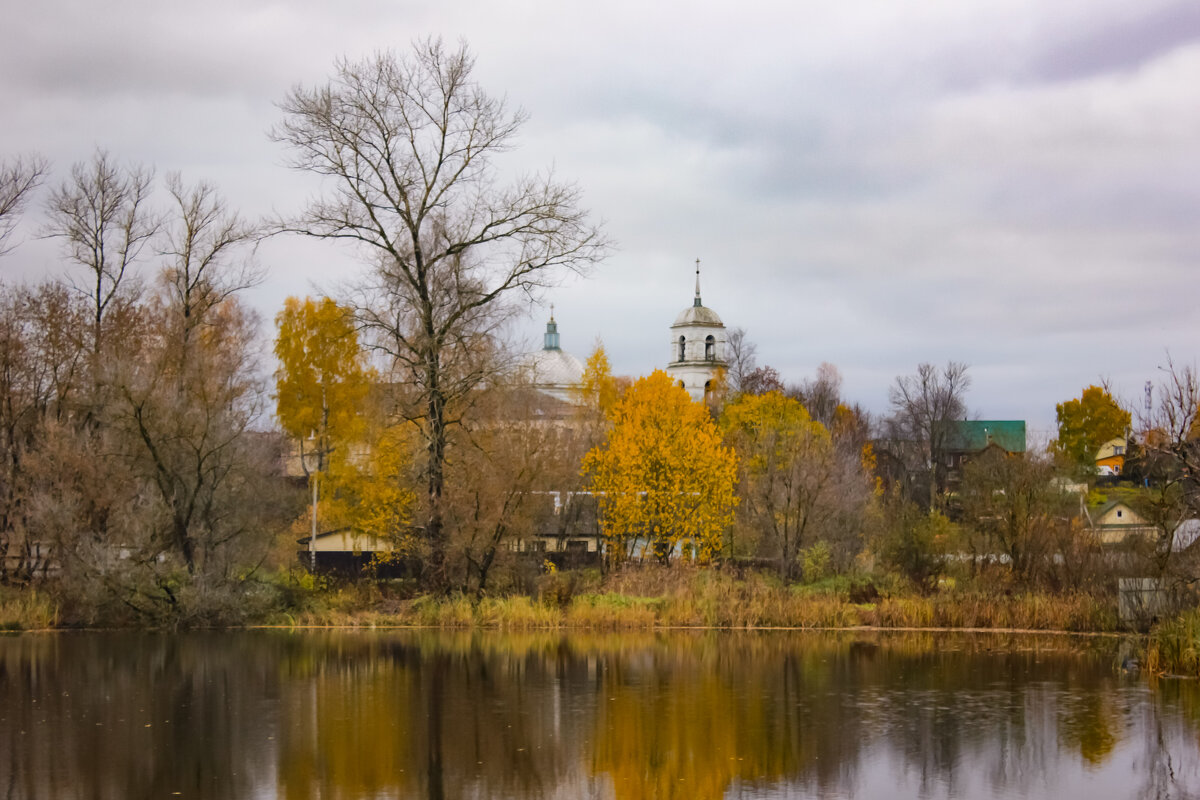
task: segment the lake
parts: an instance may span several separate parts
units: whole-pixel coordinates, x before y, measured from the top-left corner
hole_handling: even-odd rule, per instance
[[[1200,684],[1139,678],[1119,669],[1129,644],[1116,639],[1041,635],[850,632],[688,632],[613,634],[392,631],[249,631],[173,634],[103,632],[0,635],[0,798],[689,798],[1073,798],[1190,797],[1200,795]]]

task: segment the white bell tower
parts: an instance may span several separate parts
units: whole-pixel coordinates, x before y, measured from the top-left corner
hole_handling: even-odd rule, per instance
[[[700,287],[700,260],[697,259],[694,303],[680,313],[671,327],[671,355],[666,372],[688,392],[694,401],[703,401],[712,389],[712,382],[718,371],[727,368],[726,354],[727,340],[725,327],[717,313],[702,305]]]

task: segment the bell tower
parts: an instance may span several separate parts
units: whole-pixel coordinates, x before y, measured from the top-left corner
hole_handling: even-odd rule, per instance
[[[726,353],[727,339],[725,326],[716,312],[704,306],[701,299],[700,278],[700,260],[696,259],[695,292],[692,305],[680,312],[671,328],[671,355],[666,372],[684,388],[695,401],[703,401],[712,389],[712,382],[718,371],[727,368]]]

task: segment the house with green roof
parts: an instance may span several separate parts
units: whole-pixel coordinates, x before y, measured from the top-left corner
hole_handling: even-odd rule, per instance
[[[1026,422],[1022,420],[961,420],[946,423],[943,452],[963,456],[977,455],[992,447],[996,447],[1008,454],[1023,454],[1026,450]]]
[[[945,422],[939,431],[942,435],[940,450],[946,470],[948,486],[952,487],[959,482],[963,465],[968,461],[990,450],[997,451],[1010,456],[1023,456],[1026,451],[1026,422],[1022,420],[957,420]]]

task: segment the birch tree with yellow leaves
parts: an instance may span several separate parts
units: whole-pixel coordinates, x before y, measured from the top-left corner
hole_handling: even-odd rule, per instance
[[[370,375],[351,312],[327,297],[319,301],[289,297],[277,318],[278,334],[274,350],[280,365],[276,373],[277,413],[282,428],[297,444],[302,467],[312,486],[312,537],[317,535],[318,476],[328,471],[330,457],[336,451],[344,452],[366,430],[361,407],[367,393]]]
[[[721,436],[705,405],[695,402],[663,372],[658,370],[638,380],[616,401],[610,416],[612,424],[605,441],[585,456],[582,469],[591,476],[591,489],[597,494],[604,533],[614,554],[625,557],[652,555],[666,565],[678,546],[692,544],[703,561],[711,558],[721,551],[724,534],[731,524],[737,499],[734,491],[738,463],[734,452],[722,443]]]

